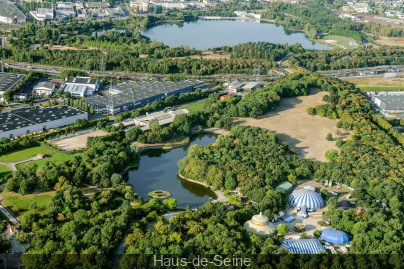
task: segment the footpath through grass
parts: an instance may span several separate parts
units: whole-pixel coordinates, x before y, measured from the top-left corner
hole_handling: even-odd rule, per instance
[[[28,159],[35,156],[40,153],[45,155],[49,155],[58,152],[55,150],[40,146],[36,147],[21,150],[12,152],[13,153],[4,154],[0,156],[0,162],[16,162]]]
[[[23,195],[16,193],[12,193],[5,191],[2,194],[4,203],[11,209],[13,210],[14,214],[18,217],[22,218],[26,213],[32,213],[32,210],[30,208],[30,204],[36,201],[37,207],[36,211],[40,213],[45,212],[47,205],[52,201],[52,197],[55,195],[55,192],[50,192],[39,194],[35,194]]]
[[[34,161],[22,163],[18,165],[17,164],[17,169],[19,169],[20,170],[25,168],[25,166],[31,163],[35,163],[38,167],[38,168],[44,165],[45,165],[46,162],[51,162],[55,163],[67,160],[73,156],[74,155],[70,155],[61,153],[57,153],[48,158],[41,160]]]

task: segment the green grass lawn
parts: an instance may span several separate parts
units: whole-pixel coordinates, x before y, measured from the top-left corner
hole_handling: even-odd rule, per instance
[[[0,179],[1,179],[7,176],[7,175],[12,173],[12,169],[5,165],[1,164],[0,165]]]
[[[51,149],[39,146],[22,150],[6,154],[0,156],[0,162],[16,162],[28,159],[40,153],[47,155],[55,153],[56,151]]]
[[[380,86],[356,86],[363,92],[375,92],[392,91],[404,91],[404,87],[394,86],[384,86],[386,87]]]
[[[55,163],[67,160],[73,156],[71,155],[61,153],[57,153],[48,158],[41,160],[34,161],[22,163],[18,165],[17,164],[17,169],[21,170],[22,169],[27,165],[30,163],[35,163],[38,167],[38,168],[42,166],[47,162],[49,161]]]
[[[11,193],[4,191],[2,195],[5,204],[11,209],[14,207],[18,208],[19,212],[18,213],[14,212],[15,216],[22,218],[25,214],[33,212],[30,207],[31,202],[36,202],[37,206],[36,211],[40,213],[44,212],[48,204],[52,201],[52,197],[54,196],[55,192],[50,192],[41,194],[37,194],[23,195],[15,193]]]
[[[348,46],[349,42],[350,39],[346,37],[334,35],[326,35],[321,37],[321,40],[325,41],[328,40],[334,40],[338,42],[334,42],[332,43],[337,44],[346,47]],[[332,44],[331,42],[330,44]]]
[[[186,109],[191,112],[194,112],[199,111],[203,109],[203,100],[201,101],[196,102],[180,107],[180,109]]]

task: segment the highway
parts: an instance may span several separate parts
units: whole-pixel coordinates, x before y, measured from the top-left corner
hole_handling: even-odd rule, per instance
[[[404,72],[404,65],[391,65],[387,66],[381,66],[361,68],[349,69],[340,70],[324,71],[320,71],[318,72],[324,75],[340,78],[357,77],[384,77],[385,72],[386,73],[396,73],[397,76],[402,76]]]
[[[3,63],[5,67],[12,68],[18,70],[32,71],[46,73],[50,75],[59,75],[60,71],[64,69],[69,70],[83,71],[87,73],[88,76],[97,77],[118,77],[130,79],[152,79],[165,80],[167,76],[162,74],[127,73],[125,72],[107,71],[102,74],[98,71],[89,71],[73,68],[54,67],[50,66],[26,64],[27,63],[20,63],[0,61],[0,63]],[[190,79],[214,79],[218,81],[233,80],[241,79],[246,80],[256,80],[256,77],[253,75],[240,74],[226,75],[216,74],[218,75],[198,76],[189,75],[185,78]],[[261,78],[271,78],[271,75],[261,75]]]

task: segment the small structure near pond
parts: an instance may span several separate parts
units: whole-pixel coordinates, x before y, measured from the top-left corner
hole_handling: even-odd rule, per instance
[[[157,190],[155,191],[149,192],[149,196],[153,197],[151,198],[164,199],[170,197],[170,193],[166,191],[161,190]]]

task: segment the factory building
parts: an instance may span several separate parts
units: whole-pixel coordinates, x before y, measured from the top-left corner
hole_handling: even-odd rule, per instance
[[[88,113],[68,106],[60,106],[48,108],[38,107],[30,108],[24,108],[7,111],[0,113],[0,137],[12,138],[36,132],[59,128],[63,126],[74,124],[77,119],[88,119]]]
[[[30,13],[36,20],[40,21],[49,20],[53,20],[54,18],[54,10],[49,8],[38,8],[37,11],[30,11]]]
[[[26,76],[22,74],[4,73],[0,73],[0,101],[3,101],[3,95],[5,92],[10,90],[14,88],[14,87]]]
[[[53,95],[55,91],[55,84],[50,82],[41,82],[39,83],[38,83],[34,90],[35,91],[35,95],[39,96],[42,95],[46,96],[51,95]]]
[[[73,97],[82,97],[94,95],[95,92],[98,91],[100,85],[98,79],[86,77],[71,77],[66,80],[64,88],[64,92],[69,92],[72,98]]]
[[[160,100],[172,95],[179,95],[183,93],[191,92],[196,89],[204,86],[203,81],[195,80],[182,80],[184,81],[171,82],[167,81],[163,82],[155,81],[128,81],[116,86],[103,96],[96,95],[88,97],[85,101],[90,105],[94,105],[96,113],[109,113],[113,114],[134,109],[135,108],[150,104],[155,101],[160,99]]]
[[[373,93],[368,93],[368,96],[370,96],[372,102],[379,108],[382,113],[403,113],[404,111],[404,92],[381,92],[377,94]]]

